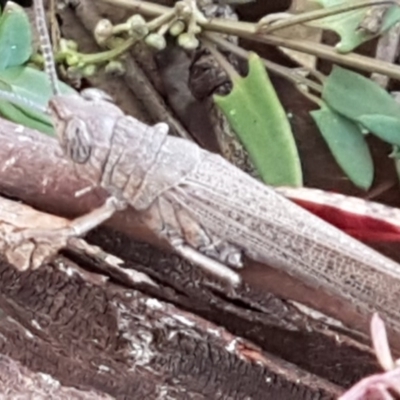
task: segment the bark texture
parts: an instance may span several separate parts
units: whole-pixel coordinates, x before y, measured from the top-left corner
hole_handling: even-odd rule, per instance
[[[131,210],[114,218],[109,225],[90,234],[87,240],[123,260],[123,268],[113,268],[105,261],[70,248],[36,271],[19,271],[4,260],[0,264],[0,302],[3,318],[0,328],[0,353],[12,360],[22,373],[45,373],[60,383],[60,388],[72,387],[87,391],[86,396],[94,391],[117,398],[172,398],[261,399],[265,398],[284,399],[333,399],[346,387],[361,377],[376,370],[374,356],[368,348],[342,329],[336,329],[275,296],[262,285],[244,284],[233,292],[176,256],[144,242],[146,234],[139,229],[138,218]],[[22,132],[12,123],[0,120],[0,192],[51,213],[70,217],[86,212],[104,199],[106,195],[98,190],[77,198],[73,194],[86,186],[75,174],[70,164],[62,159],[56,140],[26,129]],[[286,288],[287,295],[295,286],[262,265],[264,279],[270,278],[270,284]],[[40,380],[34,380],[39,391],[44,389]],[[147,279],[132,279],[139,272]],[[11,384],[4,380],[4,393]],[[142,242],[133,241],[133,235]]]
[[[352,322],[353,309],[266,266],[248,262],[243,272],[244,284],[232,291],[167,250],[142,224],[140,216],[129,210],[116,216],[103,227],[88,235],[88,242],[121,259],[124,263],[116,267],[108,259],[69,246],[36,271],[19,271],[3,257],[0,262],[0,398],[137,399],[238,399],[311,400],[334,399],[346,388],[361,378],[379,370],[365,337],[345,329],[340,323],[321,316],[293,302],[299,301],[345,322]],[[63,158],[56,140],[0,119],[0,194],[32,206],[48,214],[71,218],[84,214],[105,201],[107,195],[101,189],[89,190],[77,198],[77,194],[89,186],[75,174],[73,167]],[[167,106],[155,106],[149,116],[139,97],[147,96],[146,91],[134,97],[121,79],[100,79],[90,82],[108,91],[125,111],[146,122],[170,119],[173,113]],[[62,13],[64,31],[79,38],[79,44],[93,49],[94,44],[69,8]],[[93,13],[84,8],[93,2],[82,0],[76,11],[86,27],[93,28]],[[128,75],[128,86],[137,88],[137,83],[131,81],[133,73]],[[178,133],[183,127],[176,122],[175,129]],[[263,10],[267,2],[258,1]],[[208,137],[203,143],[213,143]]]

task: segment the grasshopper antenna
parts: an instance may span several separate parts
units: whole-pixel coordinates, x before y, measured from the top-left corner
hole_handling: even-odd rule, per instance
[[[29,107],[29,108],[41,113],[49,114],[49,111],[47,107],[43,107],[30,100],[18,95],[14,93],[3,90],[0,89],[0,97],[1,99],[21,106],[25,106]]]
[[[52,91],[54,96],[60,94],[60,88],[59,88],[57,75],[53,53],[50,39],[46,24],[45,12],[42,0],[34,0],[34,11],[36,24],[41,46],[42,54],[44,58],[45,71],[49,77]]]

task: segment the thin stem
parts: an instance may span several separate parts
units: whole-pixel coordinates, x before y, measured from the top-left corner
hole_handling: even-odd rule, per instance
[[[341,54],[336,52],[329,46],[319,43],[303,40],[296,40],[270,35],[257,36],[255,35],[243,35],[243,37],[260,42],[270,44],[276,46],[281,46],[309,54],[311,54],[323,59],[329,60],[335,63],[344,65],[364,71],[369,72],[375,72],[380,73],[394,79],[400,80],[400,67],[394,65],[390,63],[353,53]]]
[[[131,37],[126,40],[118,46],[112,49],[103,52],[92,54],[87,54],[77,53],[80,61],[85,64],[93,64],[106,62],[123,54],[132,46],[137,42],[136,38]]]
[[[164,36],[169,30],[173,25],[176,21],[177,23],[177,18],[175,17],[166,23],[162,25],[158,28],[157,33],[162,36]]]
[[[277,30],[286,28],[291,26],[308,22],[351,11],[363,8],[386,4],[390,5],[399,5],[398,1],[394,0],[382,0],[374,1],[364,0],[359,2],[345,5],[335,6],[327,8],[320,10],[316,10],[295,15],[290,18],[273,23],[269,26],[265,26],[259,27],[259,31],[263,33],[271,33]]]
[[[85,64],[95,64],[107,62],[111,59],[116,58],[124,53],[138,41],[138,39],[134,37],[130,37],[122,43],[114,48],[103,52],[92,54],[87,54],[77,53],[78,58],[79,56],[79,61]],[[149,30],[155,29],[173,19],[175,15],[173,11],[167,8],[167,12],[155,18],[148,23]]]
[[[176,10],[172,9],[160,15],[147,23],[147,26],[150,32],[158,28],[176,18],[175,11]]]
[[[122,33],[125,33],[128,29],[128,27],[126,23],[122,23],[124,24],[120,24],[113,26],[112,30],[112,34],[114,35],[118,35]]]
[[[225,71],[228,75],[232,82],[240,78],[240,76],[236,70],[233,67],[226,59],[217,49],[212,41],[210,41],[205,37],[203,37],[202,43],[209,51],[214,57],[216,60]]]
[[[311,101],[316,104],[321,108],[325,103],[319,98],[303,88],[299,85],[296,86],[297,90],[307,98]]]
[[[317,92],[322,92],[322,86],[315,82],[300,75],[291,69],[287,67],[282,66],[266,59],[262,59],[265,66],[268,70],[290,81],[296,85],[296,86],[302,84],[307,86],[311,89]],[[249,52],[230,42],[224,39],[220,35],[209,33],[203,33],[202,36],[205,37],[222,48],[231,52],[244,59],[248,59]]]
[[[275,46],[279,46],[295,50],[316,56],[320,58],[329,60],[335,63],[344,65],[364,71],[380,73],[394,79],[400,80],[400,68],[390,63],[351,53],[345,55],[337,53],[335,49],[329,46],[309,41],[283,38],[273,35],[261,35],[257,33],[257,24],[238,21],[229,21],[225,19],[217,18],[213,18],[206,23],[200,24],[204,30],[212,31],[220,33],[235,35],[244,38],[269,44]],[[150,3],[143,0],[101,0],[101,1],[133,10],[147,15],[156,16],[169,11],[171,8]],[[398,4],[398,2],[393,2],[393,4]]]
[[[140,0],[99,0],[102,2],[123,7],[131,10],[135,13],[151,16],[158,16],[167,12],[172,8]]]
[[[317,70],[310,67],[304,66],[301,67],[301,68],[306,71],[315,78],[319,80],[322,84],[326,81],[327,77],[324,74]]]

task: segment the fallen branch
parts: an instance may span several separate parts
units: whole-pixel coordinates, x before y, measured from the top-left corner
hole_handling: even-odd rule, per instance
[[[8,236],[16,231],[41,228],[62,228],[69,224],[68,220],[40,212],[22,204],[0,198],[0,249],[15,266],[0,261],[0,303],[2,321],[0,328],[0,371],[4,370],[0,380],[0,393],[27,396],[49,395],[61,398],[104,398],[134,396],[138,398],[155,399],[165,395],[183,399],[186,395],[208,398],[217,391],[223,394],[224,398],[248,396],[259,399],[266,393],[290,399],[300,379],[304,398],[319,394],[329,398],[341,392],[338,388],[267,354],[253,344],[203,319],[143,293],[137,289],[156,292],[160,287],[145,274],[132,268],[122,269],[123,261],[79,239],[73,238],[62,244],[57,241],[31,243],[34,247],[8,248]],[[40,248],[51,263],[34,270],[25,265]],[[76,263],[67,258],[54,255],[63,245],[81,259]],[[102,273],[88,271],[82,265],[85,257],[92,268]],[[74,386],[91,390],[83,392],[65,387]],[[33,370],[50,375],[47,379]],[[278,381],[280,385],[270,385],[271,381]],[[24,363],[29,369],[22,367],[19,362]]]
[[[254,398],[262,398],[268,393],[285,398],[298,398],[298,384],[303,397],[324,393],[323,398],[335,398],[340,391],[336,386],[326,383],[325,378],[347,387],[361,377],[375,371],[373,354],[367,347],[342,334],[339,342],[337,331],[268,293],[265,283],[282,288],[287,294],[304,296],[302,285],[288,280],[264,266],[257,286],[245,284],[232,293],[177,256],[172,257],[146,244],[135,243],[121,231],[145,239],[131,222],[139,219],[131,209],[110,221],[115,231],[102,230],[89,235],[88,240],[125,263],[111,266],[104,252],[89,252],[93,247],[68,247],[67,258],[58,256],[35,271],[20,272],[6,263],[0,264],[0,307],[8,317],[0,325],[0,352],[22,362],[28,367],[50,374],[64,385],[100,388],[110,395],[142,393],[143,386],[159,387],[160,373],[167,380],[177,376],[182,376],[182,391],[192,390],[199,393],[254,393]],[[70,165],[64,161],[55,140],[0,119],[0,191],[37,207],[71,217],[84,213],[105,200],[105,194],[96,190],[77,197],[73,194],[86,187],[86,183],[79,180]],[[64,226],[66,219],[40,214],[22,205],[15,205],[11,214],[3,207],[2,212],[7,224],[32,227],[39,224]],[[165,370],[143,375],[130,372],[133,365],[141,365],[146,338],[153,338],[151,352],[153,365],[170,365]],[[348,374],[339,361],[345,355],[363,363],[355,373]],[[141,335],[128,345],[123,338],[140,331]],[[221,361],[217,364],[211,361],[206,373],[197,363],[203,364],[208,359]],[[130,320],[122,332],[120,310]],[[121,364],[121,346],[128,346],[123,356],[132,364]],[[177,342],[159,341],[160,331],[163,337],[177,337]],[[205,378],[208,383],[207,390],[197,387]],[[190,337],[182,342],[182,333],[190,329]],[[324,362],[315,364],[315,359],[323,352]],[[274,353],[293,364],[282,361],[268,353]],[[254,276],[259,278],[260,268],[255,265]],[[189,310],[198,316],[184,313],[180,308]],[[13,220],[19,213],[24,222]],[[218,326],[226,326],[233,335]],[[270,379],[280,384],[269,385]],[[245,337],[254,343],[249,342],[239,337]],[[249,388],[244,382],[252,382]]]

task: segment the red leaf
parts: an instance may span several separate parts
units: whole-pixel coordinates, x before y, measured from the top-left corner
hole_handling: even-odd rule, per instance
[[[289,188],[279,188],[278,191],[302,207],[306,209],[322,219],[358,239],[364,241],[396,242],[400,242],[400,210],[377,203],[349,196],[312,189],[301,188],[297,189]]]

